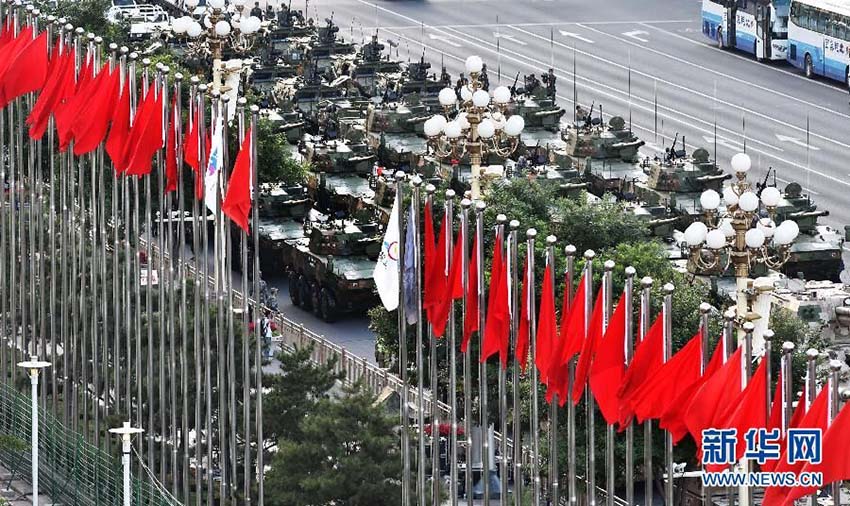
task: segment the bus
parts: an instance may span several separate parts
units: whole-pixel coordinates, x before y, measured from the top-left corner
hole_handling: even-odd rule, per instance
[[[791,0],[702,0],[702,33],[722,48],[734,48],[754,55],[758,61],[771,60],[785,60],[787,56],[788,19]]]
[[[841,81],[850,88],[850,1],[842,0],[792,0],[788,32],[789,41],[788,61],[803,71],[807,77],[822,76]]]

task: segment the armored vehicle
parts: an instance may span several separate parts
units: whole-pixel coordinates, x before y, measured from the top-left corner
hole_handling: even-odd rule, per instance
[[[355,52],[355,48],[353,43],[345,42],[337,37],[340,28],[334,23],[332,18],[326,18],[326,25],[318,28],[311,42],[309,51],[310,59],[316,61],[319,68],[324,69],[332,64],[331,56],[343,54],[351,54]]]
[[[828,210],[818,210],[808,195],[803,194],[802,187],[797,183],[789,183],[783,191],[782,199],[777,207],[775,221],[778,223],[787,219],[796,221],[801,232],[791,247],[789,260],[783,267],[782,272],[790,277],[803,277],[808,280],[821,280],[840,281],[839,275],[843,269],[842,249],[846,238],[841,232],[826,225],[818,225],[818,218],[830,215]]]
[[[259,239],[261,270],[266,273],[275,274],[282,274],[286,265],[291,263],[287,241],[303,237],[303,228],[302,223],[305,217],[312,212],[312,200],[307,196],[305,187],[299,186],[285,186],[281,184],[266,184],[261,185],[258,201],[259,224],[258,229]],[[249,247],[254,246],[249,240]],[[234,241],[234,245],[238,245],[238,241]]]
[[[366,311],[377,303],[374,287],[373,271],[380,249],[380,230],[376,223],[360,223],[353,220],[330,220],[326,221],[306,221],[304,227],[304,237],[293,241],[293,260],[289,277],[289,293],[293,305],[309,310],[326,321],[334,321],[344,314]]]
[[[371,90],[375,89],[377,73],[396,73],[401,71],[401,62],[391,60],[388,55],[385,59],[382,54],[386,46],[378,40],[376,33],[368,43],[361,46],[356,55],[348,55],[337,57],[335,65],[338,75],[350,75],[355,81],[366,89]]]
[[[565,114],[565,110],[556,104],[556,95],[554,71],[550,69],[549,74],[542,74],[543,83],[532,74],[524,76],[524,86],[520,90],[516,86],[516,82],[512,87],[514,94],[514,101],[510,114],[518,114],[523,117],[526,129],[544,129],[554,132],[558,131],[561,117]],[[518,73],[516,81],[520,78]]]
[[[376,153],[379,165],[393,172],[397,170],[409,171],[420,164],[421,157],[427,152],[427,140],[422,134],[422,125],[430,116],[428,108],[419,102],[419,94],[410,94],[405,102],[380,104],[379,106],[370,106],[365,125],[368,134],[367,140],[372,151]]]
[[[408,63],[401,72],[387,73],[377,73],[376,78],[376,95],[380,97],[386,102],[400,101],[412,94],[418,94],[421,100],[428,105],[436,105],[438,92],[445,87],[452,85],[444,66],[439,80],[435,74],[429,74],[430,64],[423,56],[420,61]]]
[[[583,175],[590,186],[590,191],[597,196],[610,192],[622,199],[631,199],[634,182],[644,178],[644,172],[639,162],[639,149],[644,143],[628,128],[623,118],[616,116],[611,118],[607,124],[603,123],[600,118],[592,118],[593,106],[590,113],[580,112],[576,123],[565,128],[562,132],[562,137],[566,144],[566,152],[575,162],[577,168]]]
[[[316,204],[321,211],[337,216],[349,216],[363,209],[375,204],[374,198],[375,193],[371,186],[368,178],[362,175],[354,174],[331,174],[320,172],[309,174],[307,183],[308,195],[315,200]]]
[[[371,153],[368,146],[364,143],[351,143],[345,140],[338,139],[324,141],[322,137],[306,135],[299,143],[299,151],[314,172],[357,174],[365,176],[371,172],[372,163],[375,159],[375,155]]]

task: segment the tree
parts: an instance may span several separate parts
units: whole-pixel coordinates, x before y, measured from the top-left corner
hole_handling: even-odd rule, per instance
[[[263,384],[270,390],[264,397],[264,414],[265,436],[268,440],[289,439],[298,439],[301,431],[301,421],[314,410],[320,401],[328,398],[329,392],[336,382],[342,379],[342,374],[334,371],[336,360],[332,359],[322,365],[316,365],[311,360],[313,345],[297,348],[291,352],[283,352],[278,355],[280,362],[280,373],[265,375]]]
[[[120,46],[126,44],[129,40],[129,24],[123,21],[116,24],[110,23],[106,18],[106,13],[112,3],[108,0],[80,0],[70,1],[66,0],[57,2],[49,1],[36,2],[43,12],[49,12],[59,18],[64,18],[75,27],[81,27],[87,31],[103,37],[107,44],[114,42]]]
[[[394,506],[400,503],[400,477],[399,436],[395,429],[399,420],[386,414],[382,407],[375,405],[375,396],[359,386],[347,389],[344,397],[338,400],[322,399],[316,405],[314,410],[300,421],[301,436],[294,439],[280,439],[278,450],[266,479],[266,502],[271,506],[335,505],[340,506]]]
[[[306,176],[307,166],[293,158],[284,134],[278,130],[276,124],[265,118],[261,118],[258,123],[257,141],[258,159],[258,177],[260,183],[273,182],[282,182],[288,185],[302,183]]]

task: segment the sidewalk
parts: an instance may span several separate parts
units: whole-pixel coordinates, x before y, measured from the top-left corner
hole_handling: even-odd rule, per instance
[[[32,506],[32,488],[29,483],[25,482],[19,474],[16,474],[10,486],[9,481],[11,473],[5,467],[0,467],[0,498],[5,499],[12,506]],[[42,506],[56,506],[52,499],[40,493],[38,503]]]

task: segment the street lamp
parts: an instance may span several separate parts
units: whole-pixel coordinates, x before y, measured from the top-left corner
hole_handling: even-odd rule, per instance
[[[764,187],[759,194],[755,192],[746,177],[751,165],[750,157],[744,153],[738,153],[730,160],[737,179],[723,189],[722,198],[725,208],[721,210],[721,195],[713,190],[706,190],[699,196],[703,214],[702,221],[697,221],[688,226],[684,233],[684,238],[689,250],[688,269],[692,272],[725,272],[731,264],[736,278],[736,308],[739,325],[748,313],[747,291],[751,268],[760,263],[771,269],[778,269],[788,261],[790,247],[799,233],[799,226],[792,220],[785,220],[777,226],[775,222],[776,208],[781,198],[780,192],[774,187]],[[754,343],[755,350],[763,348],[763,338],[758,336],[759,343]]]
[[[36,355],[32,355],[29,361],[20,362],[17,365],[29,371],[31,383],[32,431],[31,442],[32,450],[32,488],[33,506],[38,506],[38,451],[39,441],[38,430],[39,426],[38,419],[38,387],[40,370],[50,366],[50,362],[39,361]]]
[[[494,89],[492,96],[483,89],[480,79],[483,63],[479,56],[470,56],[465,61],[466,70],[470,77],[470,83],[460,88],[460,102],[454,89],[447,87],[439,92],[438,98],[445,114],[437,114],[427,120],[423,126],[425,134],[428,138],[428,145],[436,155],[442,158],[450,156],[459,158],[469,154],[472,173],[472,199],[480,198],[480,167],[483,157],[490,152],[504,158],[514,153],[518,144],[519,136],[524,128],[524,119],[519,115],[506,115],[511,99],[511,90],[503,85]]]
[[[131,435],[138,434],[145,432],[140,428],[132,428],[129,421],[124,423],[122,427],[109,429],[109,432],[121,436],[122,444],[123,487],[123,506],[131,506],[130,466]]]
[[[256,35],[262,27],[262,20],[245,12],[247,0],[208,0],[201,22],[188,15],[172,19],[170,29],[177,37],[187,37],[189,52],[200,55],[211,55],[213,59],[213,87],[217,90],[221,90],[221,62],[223,49],[226,44],[233,50],[239,53],[249,52],[256,40]],[[186,0],[185,4],[188,9],[193,10],[198,6],[200,0]]]

